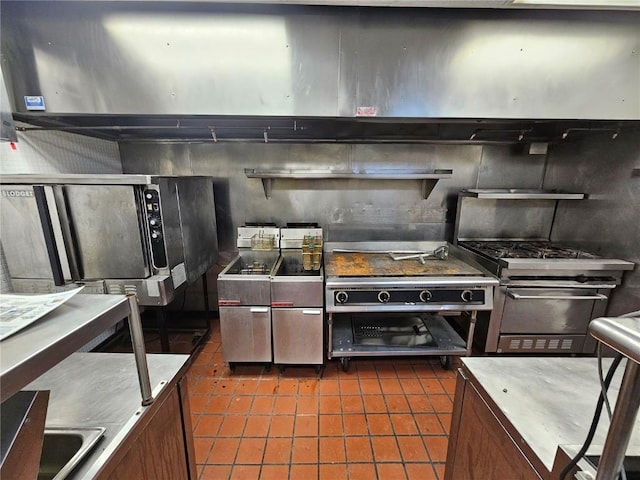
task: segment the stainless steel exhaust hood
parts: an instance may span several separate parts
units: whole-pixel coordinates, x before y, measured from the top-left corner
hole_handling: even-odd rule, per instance
[[[125,141],[139,138],[277,141],[285,140],[348,141],[377,138],[383,141],[419,140],[505,142],[545,140],[592,131],[614,131],[640,119],[640,12],[498,9],[380,8],[323,6],[226,4],[205,2],[22,2],[5,0],[0,4],[2,63],[17,119],[49,128],[75,128],[77,132]],[[47,110],[34,112],[25,107],[24,96],[43,96]]]

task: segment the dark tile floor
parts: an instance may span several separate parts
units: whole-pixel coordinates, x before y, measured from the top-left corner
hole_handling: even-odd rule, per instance
[[[288,367],[282,372],[275,368],[268,371],[262,366],[238,365],[233,375],[223,361],[218,321],[214,319],[210,337],[196,350],[188,376],[199,480],[225,479],[330,480],[443,480],[455,379],[454,371],[443,371],[437,357],[420,357],[352,359],[348,371],[343,372],[337,361],[328,361],[321,380],[313,367]],[[171,337],[172,351],[188,350],[192,339],[186,333]],[[149,351],[153,351],[155,340],[148,343]]]

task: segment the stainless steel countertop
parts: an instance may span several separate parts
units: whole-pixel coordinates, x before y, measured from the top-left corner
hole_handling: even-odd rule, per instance
[[[510,431],[514,439],[540,473],[551,472],[558,445],[582,445],[586,437],[595,409],[600,390],[596,358],[511,357],[503,358],[474,357],[461,359],[464,369],[469,375],[472,382],[495,408],[496,414],[509,431],[512,425],[516,432]],[[593,442],[594,447],[604,444],[608,427],[607,414],[603,411]],[[619,389],[625,362],[619,366],[609,389],[609,398],[613,408]],[[640,418],[638,418],[628,451],[635,455],[640,453]],[[603,359],[603,368],[605,375],[612,359]]]
[[[145,413],[154,406],[142,407],[135,360],[133,354],[111,353],[75,353],[54,367],[35,381],[26,386],[24,390],[51,390],[46,420],[46,427],[56,426],[73,427],[106,427],[104,437],[94,450],[83,462],[70,478],[74,480],[93,478],[100,469],[107,461],[117,447],[144,417]],[[175,384],[186,370],[188,355],[147,354],[152,389],[156,398],[167,386]]]
[[[34,380],[56,364],[92,340],[106,329],[127,317],[130,313],[129,300],[123,295],[78,294],[32,324],[0,342],[0,365],[1,401],[5,400],[21,389],[28,383]]]

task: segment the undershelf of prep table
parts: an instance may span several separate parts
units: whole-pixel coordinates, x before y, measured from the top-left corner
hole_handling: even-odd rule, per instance
[[[437,356],[448,355],[467,355],[466,341],[455,331],[445,318],[439,315],[423,314],[407,314],[403,317],[418,317],[422,318],[437,345],[417,346],[361,345],[354,344],[354,337],[352,325],[352,314],[333,314],[332,348],[331,357],[385,356],[433,355]],[[390,325],[395,318],[401,317],[397,315],[386,315],[382,318],[388,318]],[[376,314],[376,318],[381,318],[380,314]],[[359,318],[364,314],[358,314]]]

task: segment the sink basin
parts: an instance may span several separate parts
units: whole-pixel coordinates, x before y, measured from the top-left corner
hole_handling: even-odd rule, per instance
[[[44,431],[43,445],[38,476],[38,480],[61,480],[67,477],[84,459],[100,440],[104,433],[105,429],[100,427],[86,428],[68,428],[46,427]]]

